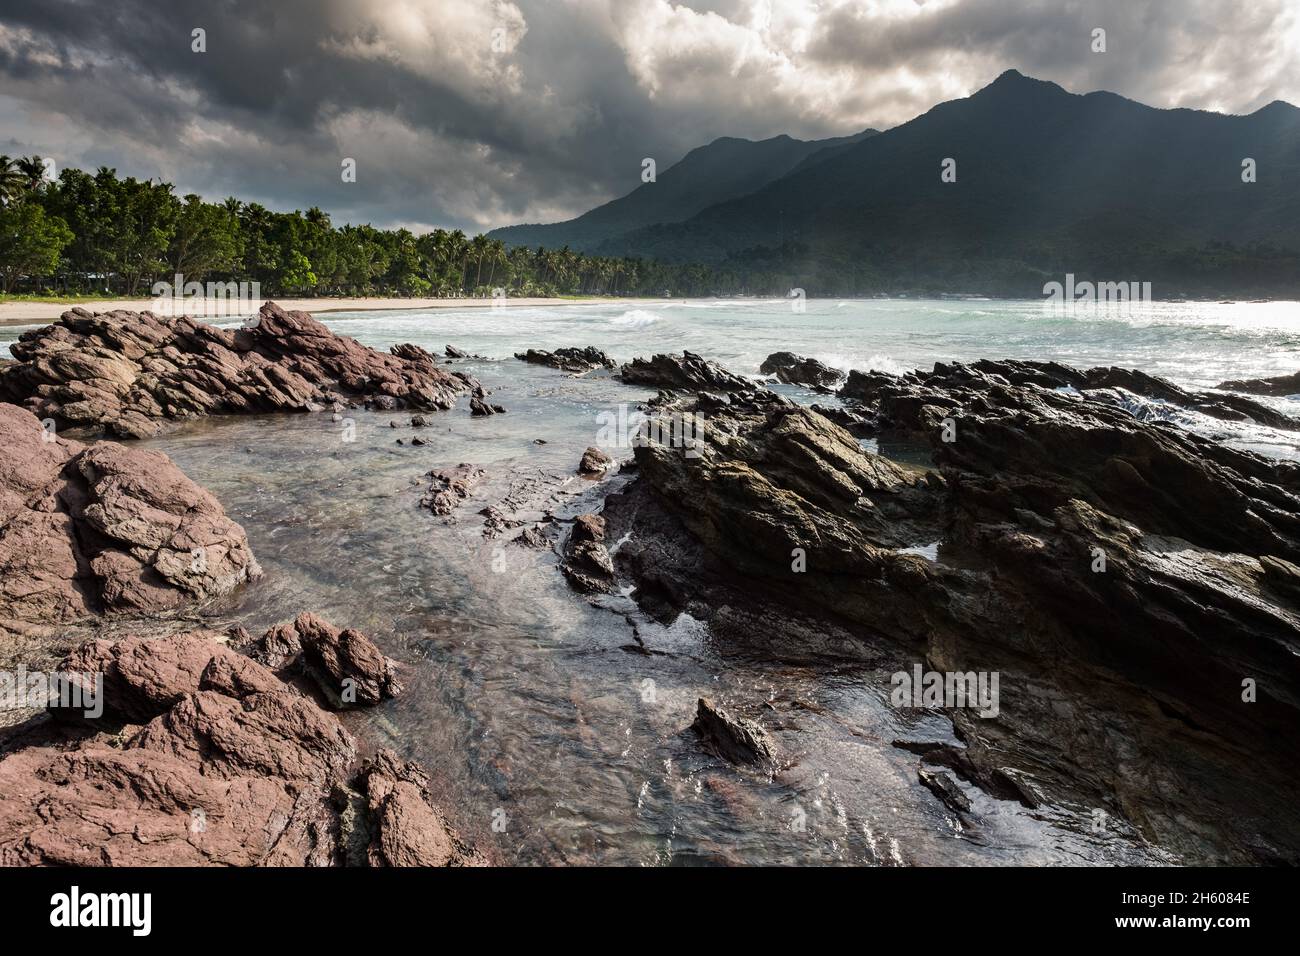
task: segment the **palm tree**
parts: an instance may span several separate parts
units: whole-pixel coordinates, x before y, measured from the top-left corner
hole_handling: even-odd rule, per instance
[[[6,204],[20,197],[23,193],[26,181],[26,176],[20,169],[18,164],[23,160],[16,160],[4,155],[0,155],[0,204]]]
[[[38,154],[30,157],[20,157],[15,163],[16,168],[25,178],[24,187],[28,190],[36,190],[44,183],[46,175],[46,163]]]

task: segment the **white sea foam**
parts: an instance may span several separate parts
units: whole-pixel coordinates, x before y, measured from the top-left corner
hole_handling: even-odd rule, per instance
[[[610,319],[610,324],[619,327],[636,329],[648,327],[660,321],[661,316],[643,309],[632,309],[619,316]]]

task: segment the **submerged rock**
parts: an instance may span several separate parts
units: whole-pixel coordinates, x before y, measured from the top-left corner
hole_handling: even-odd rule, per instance
[[[552,351],[529,349],[522,353],[516,353],[514,358],[533,364],[537,364],[572,373],[584,373],[599,368],[615,368],[617,363],[603,351],[593,347],[580,348],[568,347]]]
[[[228,517],[214,497],[191,481],[164,455],[105,441],[87,445],[58,436],[25,410],[0,402],[0,621],[57,624],[112,612],[156,612],[225,594],[261,573],[242,528]]]
[[[430,508],[435,514],[445,516],[450,515],[486,477],[486,472],[482,469],[467,463],[461,463],[451,468],[437,469],[428,473],[433,482],[421,500],[421,506]]]
[[[721,757],[733,763],[775,765],[777,761],[777,750],[769,735],[759,724],[746,718],[734,716],[708,698],[700,698],[697,703],[697,712],[692,727],[707,745]]]
[[[622,366],[620,376],[626,384],[690,391],[711,390],[726,392],[755,390],[755,384],[742,377],[735,375],[716,363],[689,351],[684,351],[679,355],[658,353],[649,360],[638,358]]]
[[[760,367],[760,373],[774,375],[782,383],[806,386],[812,388],[827,391],[834,390],[845,378],[845,374],[842,370],[828,366],[816,359],[804,357],[788,351],[783,351],[770,354]]]
[[[367,404],[375,408],[449,409],[466,385],[437,365],[434,357],[414,344],[397,345],[386,355],[337,334],[305,312],[288,312],[267,301],[252,327],[225,330],[185,317],[167,318],[144,312],[116,311],[93,315],[79,308],[65,313],[57,324],[23,333],[11,349],[16,361],[0,370],[0,395],[65,428],[80,428],[122,437],[142,437],[157,434],[165,421],[221,414],[318,410],[334,405]]]

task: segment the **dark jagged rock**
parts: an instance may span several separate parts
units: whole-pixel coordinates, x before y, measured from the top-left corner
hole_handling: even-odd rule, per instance
[[[18,622],[49,624],[67,623],[101,613],[159,611],[225,594],[261,573],[241,527],[227,517],[215,498],[185,477],[165,455],[104,441],[88,445],[56,436],[26,410],[0,402],[0,624]]]
[[[1139,419],[1111,401],[1106,392],[1134,387],[1182,400],[1159,384],[1110,370],[1091,378],[1047,363],[988,363],[894,376],[856,373],[848,383],[885,442],[928,447],[934,468],[905,467],[864,450],[853,436],[818,413],[764,393],[665,400],[657,414],[700,413],[709,423],[694,459],[652,437],[635,448],[640,478],[604,503],[609,535],[627,539],[616,555],[618,571],[633,578],[643,608],[664,620],[685,609],[736,640],[751,639],[763,620],[778,620],[785,639],[818,648],[819,632],[842,632],[901,666],[921,658],[937,671],[1001,672],[1001,711],[988,719],[962,708],[945,709],[963,746],[926,757],[1001,799],[1109,807],[1150,840],[1192,861],[1231,862],[1300,861],[1300,810],[1287,798],[1300,748],[1300,465],[1261,458],[1163,422]],[[921,557],[921,544],[936,549],[937,559]]]
[[[1300,372],[1287,375],[1263,379],[1241,380],[1231,380],[1220,383],[1214,387],[1219,390],[1241,392],[1260,395],[1279,397],[1300,394]]]
[[[594,446],[589,446],[584,452],[578,467],[579,474],[590,475],[600,475],[605,473],[613,463],[613,459],[603,451]]]
[[[446,357],[451,358],[462,359],[470,357],[468,353],[449,344],[444,346],[444,353]]]
[[[623,365],[619,375],[626,384],[689,391],[710,390],[726,392],[750,391],[756,388],[754,383],[740,376],[735,375],[716,363],[684,350],[680,355],[670,354],[657,354],[651,359],[636,358],[630,363]]]
[[[612,560],[605,546],[605,520],[598,515],[584,514],[576,518],[566,546],[561,570],[576,589],[584,593],[606,593],[613,590],[614,570]]]
[[[193,632],[158,641],[130,637],[115,643],[100,640],[78,650],[63,665],[65,673],[104,668],[105,720],[127,720],[98,732],[29,746],[0,757],[0,865],[130,866],[151,865],[317,866],[356,863],[375,865],[460,865],[481,862],[429,800],[423,772],[383,751],[354,774],[356,745],[338,720],[258,663]],[[358,833],[365,852],[350,852]]]
[[[57,324],[23,333],[11,349],[17,361],[0,370],[0,395],[65,428],[78,428],[125,438],[155,435],[166,421],[212,415],[280,411],[316,411],[332,405],[366,405],[378,409],[449,409],[465,385],[438,366],[433,356],[417,346],[403,343],[384,355],[333,332],[305,312],[287,312],[270,301],[262,306],[254,327],[222,329],[186,317],[166,318],[149,313],[117,311],[93,315],[79,308],[65,313]]]
[[[428,472],[433,484],[421,499],[421,506],[430,508],[435,514],[445,516],[450,515],[486,477],[486,471],[467,463],[462,463],[452,468],[438,469]]]
[[[734,716],[708,698],[700,698],[697,703],[697,712],[692,727],[700,736],[707,746],[721,757],[733,763],[775,765],[777,761],[777,751],[767,732],[755,722],[746,718]]]
[[[499,404],[492,404],[479,397],[476,396],[471,398],[470,407],[472,416],[479,417],[505,413],[508,410]]]
[[[936,795],[944,805],[954,812],[962,815],[969,814],[971,810],[971,804],[969,799],[949,773],[930,770],[923,767],[918,772],[919,781]]]
[[[783,351],[770,354],[760,367],[760,373],[774,375],[782,383],[806,386],[817,390],[829,391],[839,386],[845,380],[845,374],[842,370],[828,366],[816,359],[801,356],[789,351]]]
[[[516,353],[514,358],[533,364],[537,364],[572,373],[585,373],[598,368],[614,369],[617,363],[603,351],[594,347],[578,348],[573,346],[552,351],[529,349],[522,353]]]

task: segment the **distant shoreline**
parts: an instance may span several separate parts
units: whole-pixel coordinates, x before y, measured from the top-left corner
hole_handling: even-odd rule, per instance
[[[319,297],[315,298],[276,298],[270,299],[289,311],[305,311],[312,314],[348,311],[456,309],[491,308],[497,300],[490,298],[450,298]],[[55,321],[66,311],[76,308],[83,308],[93,312],[103,312],[115,310],[146,311],[157,307],[151,298],[62,301],[22,301],[0,302],[0,326],[13,326]],[[587,296],[583,297],[529,297],[507,298],[505,304],[512,307],[529,307],[608,304],[625,304],[629,307],[672,300],[658,299]],[[196,318],[232,319],[236,316],[191,313]]]
[[[491,308],[497,300],[485,297],[464,298],[402,298],[366,297],[270,298],[284,309],[314,314],[361,311],[435,310]],[[55,321],[66,311],[79,307],[95,312],[118,310],[145,311],[155,308],[157,303],[150,298],[122,299],[91,300],[0,301],[0,327],[22,326]],[[661,305],[686,299],[713,298],[684,296],[647,297],[575,296],[571,297],[528,297],[506,298],[505,305],[511,307],[533,307],[616,304],[632,307]],[[1036,302],[1040,299],[1020,296],[944,293],[897,295],[809,297],[807,301],[948,301],[952,302],[1005,301]],[[1169,304],[1271,304],[1300,301],[1286,298],[1262,298],[1226,300],[1215,297],[1178,297],[1166,299],[1153,298],[1150,303]],[[787,301],[778,296],[737,296],[715,297],[727,300],[757,300]],[[196,319],[234,320],[239,316],[187,313]]]

